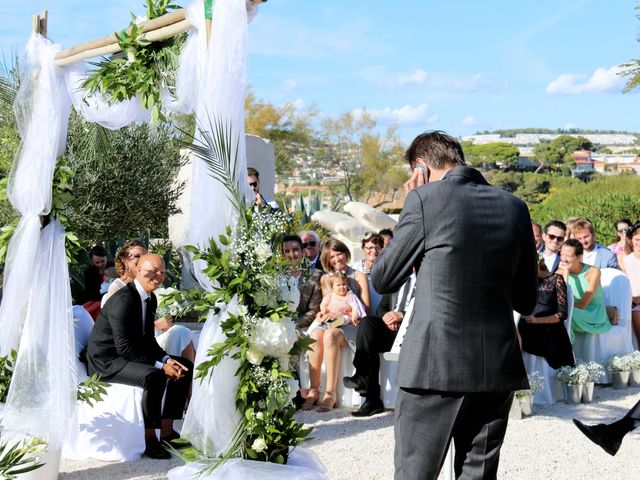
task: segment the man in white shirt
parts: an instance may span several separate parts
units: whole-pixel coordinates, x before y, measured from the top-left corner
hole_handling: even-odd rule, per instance
[[[566,230],[566,226],[563,222],[556,220],[552,220],[546,224],[543,230],[542,236],[544,247],[542,254],[548,271],[555,274],[560,262],[560,250],[565,239]]]
[[[579,217],[573,222],[572,236],[582,244],[584,251],[582,261],[586,264],[596,267],[600,269],[605,268],[619,268],[616,255],[603,245],[596,242],[593,224],[587,217]]]

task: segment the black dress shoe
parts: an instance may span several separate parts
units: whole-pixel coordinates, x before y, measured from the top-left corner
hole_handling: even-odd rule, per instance
[[[627,432],[619,428],[615,428],[615,424],[609,425],[603,424],[599,424],[591,426],[586,425],[577,419],[573,419],[573,422],[579,430],[593,442],[601,447],[610,455],[615,456],[621,445],[623,437]]]
[[[352,416],[357,417],[368,417],[374,415],[379,414],[384,412],[384,406],[381,400],[367,400],[362,404],[358,410],[351,413]]]
[[[146,442],[146,447],[144,453],[144,455],[150,458],[155,459],[170,459],[171,455],[156,439]]]
[[[343,385],[347,388],[354,390],[362,395],[366,395],[367,389],[363,382],[361,378],[354,375],[350,377],[348,376],[343,377]]]
[[[182,439],[180,435],[176,432],[172,430],[170,434],[160,439],[162,443],[166,443],[175,449],[180,449],[189,447],[192,445],[186,439]]]

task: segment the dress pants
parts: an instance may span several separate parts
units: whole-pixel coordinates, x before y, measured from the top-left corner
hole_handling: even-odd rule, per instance
[[[356,370],[355,375],[366,387],[366,398],[372,400],[380,399],[380,393],[379,376],[380,366],[379,353],[390,351],[398,332],[389,329],[381,318],[374,316],[367,316],[362,319],[358,327],[356,342],[356,350],[354,356],[353,364]]]
[[[395,480],[436,480],[443,465],[451,438],[454,440],[455,450],[454,468],[457,479],[482,479],[487,480],[496,479],[500,452],[507,426],[509,412],[513,398],[513,392],[489,392],[467,393],[440,392],[431,390],[409,389],[400,388],[395,409]]]
[[[101,378],[104,381],[142,387],[143,391],[142,403],[145,428],[160,428],[160,419],[181,419],[182,417],[193,375],[193,365],[188,359],[176,356],[171,357],[186,367],[188,371],[180,380],[168,380],[163,371],[152,365],[136,362],[129,362],[118,372],[110,376]],[[166,393],[163,409],[162,402],[166,386]]]

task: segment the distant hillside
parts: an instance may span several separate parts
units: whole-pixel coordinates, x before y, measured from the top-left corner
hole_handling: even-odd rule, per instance
[[[636,132],[612,130],[592,130],[575,128],[567,129],[525,128],[517,128],[513,129],[502,129],[490,131],[486,130],[481,132],[479,131],[474,134],[479,135],[499,134],[505,137],[513,137],[517,134],[555,134],[559,135],[566,134],[574,135],[587,134],[625,134],[640,135],[640,133]]]

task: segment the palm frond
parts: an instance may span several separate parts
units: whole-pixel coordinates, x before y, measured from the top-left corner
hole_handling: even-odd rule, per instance
[[[227,191],[227,196],[241,219],[243,219],[246,206],[244,191],[240,186],[239,175],[243,173],[238,171],[237,165],[240,137],[234,140],[231,122],[225,122],[217,118],[211,119],[210,116],[204,126],[197,118],[197,130],[200,134],[200,138],[187,134],[187,138],[193,142],[186,146],[195,156],[204,162],[211,177],[218,181]]]

